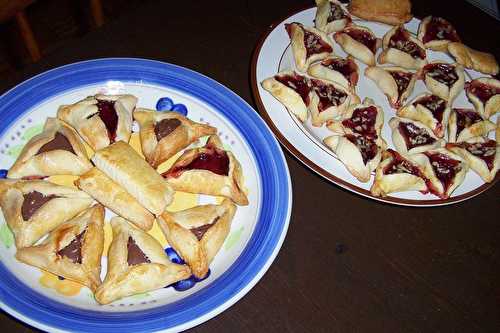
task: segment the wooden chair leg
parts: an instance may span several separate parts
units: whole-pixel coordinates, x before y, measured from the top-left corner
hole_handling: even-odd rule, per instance
[[[41,59],[41,55],[40,50],[30,25],[28,21],[24,11],[19,11],[15,17],[21,36],[28,51],[31,57],[32,61],[36,62]]]
[[[101,1],[99,0],[90,0],[90,4],[92,15],[93,16],[96,27],[99,27],[103,25],[104,21],[104,16]]]

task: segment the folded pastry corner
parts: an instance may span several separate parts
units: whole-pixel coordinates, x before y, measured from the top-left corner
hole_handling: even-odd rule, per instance
[[[79,175],[89,170],[92,166],[87,155],[83,142],[78,134],[70,127],[61,121],[55,118],[47,118],[42,132],[29,140],[26,144],[15,162],[8,172],[7,178],[24,178],[28,179],[39,178],[56,175]]]
[[[59,108],[57,113],[57,117],[72,126],[89,145],[94,151],[105,147],[116,141],[123,141],[128,142],[131,136],[132,122],[132,114],[137,102],[137,98],[132,95],[94,95],[84,99],[71,105],[64,105]]]
[[[223,144],[217,135],[211,135],[205,146],[186,150],[168,170],[162,174],[165,179],[175,190],[193,193],[198,193],[219,196],[223,196],[229,198],[238,205],[248,205],[248,199],[243,187],[243,174],[240,164],[232,152],[224,150]]]
[[[497,128],[495,124],[487,119],[484,119],[481,114],[473,109],[453,108],[453,109],[449,118],[448,127],[448,142],[454,143],[455,142],[463,142],[476,137],[486,137],[489,132],[493,131]]]
[[[62,223],[72,218],[82,211],[90,206],[94,202],[92,198],[85,193],[74,188],[53,184],[49,182],[37,180],[14,180],[0,179],[0,204],[7,224],[14,235],[16,245],[17,249],[33,245],[33,244]]]
[[[348,56],[347,58],[343,58],[334,56],[329,56],[323,60],[315,63],[310,66],[307,73],[313,77],[330,81],[337,83],[350,90],[349,91],[354,93],[359,77],[359,70],[357,65],[352,56]]]
[[[101,259],[104,243],[104,233],[103,229],[104,219],[104,207],[98,204],[96,204],[72,219],[63,223],[53,230],[41,244],[34,246],[22,248],[17,250],[16,257],[19,261],[42,269],[54,274],[76,282],[86,286],[94,292],[101,283],[100,275],[101,269]]]
[[[97,151],[92,158],[95,166],[115,182],[122,187],[144,207],[154,214],[160,215],[173,200],[173,189],[129,144],[122,141],[118,141],[111,145]]]
[[[379,54],[378,58],[379,64],[384,64],[388,63],[408,69],[418,69],[422,67],[427,63],[426,58],[426,51],[421,41],[415,38],[405,29],[403,25],[395,26],[384,35],[382,42],[383,51]]]
[[[155,219],[154,215],[145,208],[131,195],[128,192],[98,169],[94,167],[90,170],[81,176],[75,181],[75,185],[82,190],[87,193],[96,200],[117,214],[128,220],[136,226],[146,231],[151,229]]]
[[[158,219],[158,223],[168,242],[179,254],[189,266],[196,277],[201,278],[205,277],[208,271],[210,264],[222,246],[230,230],[231,223],[237,207],[228,199],[224,199],[220,205],[202,205],[176,212],[164,212]]]
[[[147,161],[155,168],[173,156],[178,152],[197,140],[201,137],[218,133],[217,129],[212,126],[195,122],[175,112],[159,112],[142,108],[137,108],[133,114],[134,118],[138,123],[140,127],[139,135],[141,143],[142,151],[145,156]]]
[[[420,23],[418,30],[417,38],[424,44],[425,48],[431,49],[436,51],[447,52],[449,43],[454,42],[461,42],[457,32],[450,22],[449,22],[443,18],[434,16],[426,16]]]
[[[420,75],[424,81],[427,88],[434,94],[447,101],[451,105],[456,97],[461,93],[464,87],[464,68],[459,64],[450,64],[439,61],[434,61],[424,66],[421,70]]]
[[[484,74],[497,75],[500,69],[499,65],[495,58],[493,54],[478,51],[471,48],[459,42],[450,42],[448,45],[448,52],[455,58],[456,62],[463,66],[463,67],[473,69]]]
[[[416,74],[410,71],[400,67],[384,67],[372,66],[365,69],[365,75],[375,83],[378,87],[387,97],[392,108],[398,109],[404,103],[406,99],[413,91],[416,80]]]
[[[95,293],[95,299],[101,304],[107,304],[124,297],[159,289],[191,276],[191,271],[187,265],[180,265],[170,262],[159,242],[153,237],[145,232],[131,226],[122,217],[115,217],[110,220],[113,232],[113,239],[108,252],[107,274],[103,282],[97,289]]]
[[[352,20],[348,12],[345,10],[340,2],[336,0],[316,0],[317,9],[315,17],[315,27],[320,30],[328,34],[334,32],[343,30],[347,25],[351,24]]]
[[[483,77],[481,78],[475,79],[465,84],[465,88],[466,94],[469,100],[474,106],[476,110],[486,119],[490,118],[493,114],[500,112],[500,81],[492,78]]]
[[[414,154],[423,152],[427,150],[442,147],[444,146],[445,142],[444,140],[437,137],[432,130],[420,122],[409,119],[399,118],[395,117],[389,120],[389,125],[392,130],[392,138],[394,145],[399,153],[408,154]]]
[[[344,29],[344,30],[334,33],[334,39],[342,48],[345,52],[357,59],[370,66],[375,66],[375,57],[377,50],[380,46],[380,41],[369,28],[356,25],[350,25]]]

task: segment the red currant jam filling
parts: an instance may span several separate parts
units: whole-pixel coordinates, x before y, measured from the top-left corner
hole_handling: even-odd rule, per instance
[[[156,123],[154,127],[155,136],[156,136],[158,142],[163,138],[167,136],[172,132],[178,127],[181,125],[181,121],[175,118],[170,118],[172,119],[164,119]]]
[[[372,160],[376,155],[378,151],[378,148],[374,140],[368,137],[357,135],[348,134],[344,136],[355,145],[357,146],[361,154],[364,164],[366,165],[368,161]]]
[[[205,147],[192,161],[185,165],[181,165],[173,168],[165,173],[164,176],[169,177],[177,177],[181,175],[183,171],[196,169],[199,170],[207,170],[219,175],[227,176],[229,172],[229,157],[225,151],[214,147]]]
[[[456,115],[456,124],[457,128],[456,133],[457,137],[464,129],[469,127],[476,123],[483,121],[483,118],[476,112],[470,109],[454,109],[454,111]]]
[[[487,166],[490,171],[494,168],[494,162],[496,154],[497,144],[495,140],[488,140],[487,142],[481,143],[462,143],[461,146],[475,156],[481,159],[485,162]]]
[[[82,264],[82,255],[81,251],[83,238],[86,231],[85,229],[83,232],[82,232],[78,235],[65,247],[57,252],[57,254],[61,257],[66,257],[74,263]]]
[[[447,155],[440,153],[435,153],[425,152],[424,154],[427,156],[430,162],[436,176],[442,184],[444,194],[448,190],[452,183],[457,173],[461,171],[461,162],[452,158]],[[437,194],[439,197],[439,193],[434,193]]]
[[[46,203],[52,199],[59,197],[55,195],[50,195],[46,196],[38,191],[34,191],[23,195],[24,200],[21,209],[21,213],[24,221],[28,221],[36,211]]]
[[[308,58],[312,55],[321,53],[325,52],[330,53],[333,51],[332,47],[319,36],[316,34],[311,32],[304,29],[303,25],[298,23],[294,23],[299,25],[302,30],[304,34],[304,43],[306,50],[306,57]],[[285,27],[291,39],[291,24],[286,24]]]
[[[437,81],[447,85],[449,87],[453,85],[458,79],[458,76],[456,72],[455,66],[443,63],[433,63],[425,65],[423,69],[424,75],[428,75]]]
[[[141,249],[136,243],[134,239],[133,238],[129,236],[127,244],[127,262],[129,266],[131,266],[144,263],[150,263],[150,261],[143,251]]]
[[[398,89],[398,96],[400,97],[407,88],[412,78],[413,74],[409,73],[402,72],[396,71],[389,71],[389,73],[394,79],[397,85]]]
[[[309,99],[309,93],[311,89],[310,85],[306,77],[294,73],[293,75],[276,75],[275,78],[277,81],[283,84],[293,90],[299,94],[306,105],[309,105],[310,100]]]
[[[318,80],[311,79],[312,86],[319,98],[318,111],[321,112],[327,109],[332,106],[337,106],[343,103],[347,99],[347,94],[337,89],[332,85],[328,84],[324,84],[324,83]]]
[[[359,77],[357,71],[357,67],[355,63],[352,59],[339,59],[329,58],[322,61],[321,64],[326,67],[330,69],[338,72],[342,74],[349,82],[352,86],[356,85]]]
[[[477,98],[481,100],[484,105],[491,97],[495,95],[500,94],[500,88],[494,87],[490,85],[485,84],[475,80],[472,81],[467,83],[465,87],[466,91],[476,96]]]
[[[414,103],[414,105],[419,104],[428,109],[432,114],[435,119],[440,123],[441,123],[443,119],[443,115],[446,108],[446,101],[437,96],[433,95],[428,95],[430,96],[425,96],[421,98]]]
[[[58,132],[56,132],[54,139],[45,144],[38,150],[37,155],[42,153],[45,152],[56,150],[64,150],[69,152],[75,154],[75,153],[72,146],[69,141],[65,136]]]
[[[405,173],[420,177],[424,179],[423,174],[420,169],[411,162],[404,158],[398,153],[391,149],[386,150],[392,155],[392,160],[383,170],[383,174],[387,175],[390,174],[396,174]]]
[[[455,29],[449,22],[442,18],[438,17],[432,17],[426,27],[426,32],[422,39],[423,43],[427,43],[434,40],[448,40],[454,42],[460,42],[460,39]]]
[[[363,44],[375,54],[376,52],[376,37],[372,34],[370,32],[358,29],[347,29],[343,31],[345,32],[344,33],[348,34],[350,37]]]
[[[412,123],[400,122],[398,127],[399,131],[404,138],[408,150],[409,150],[415,147],[431,144],[437,141],[429,135],[427,131],[423,128],[418,127]]]
[[[342,121],[342,125],[346,127],[351,129],[354,133],[359,134],[363,136],[367,136],[373,139],[377,139],[377,135],[375,125],[377,114],[377,110],[375,106],[370,106],[368,107],[355,109],[350,119],[346,119]]]
[[[329,15],[327,19],[327,23],[346,18],[347,16],[343,10],[340,5],[332,2],[330,2],[330,11]]]
[[[115,101],[102,100],[98,100],[96,104],[97,108],[98,108],[98,112],[90,115],[86,118],[89,119],[97,115],[98,115],[103,122],[107,130],[109,139],[112,144],[116,140],[116,133],[118,122],[118,116],[115,109]]]
[[[425,54],[425,50],[420,47],[414,42],[410,40],[410,36],[408,32],[402,28],[398,28],[395,32],[391,37],[389,41],[389,47],[397,49],[401,51],[410,54],[414,58],[418,58],[425,59],[426,55]]]

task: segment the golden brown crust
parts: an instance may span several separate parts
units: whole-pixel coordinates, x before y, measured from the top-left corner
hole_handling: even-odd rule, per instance
[[[164,212],[158,219],[158,223],[168,242],[174,248],[190,267],[194,275],[201,279],[206,275],[210,264],[222,246],[230,230],[231,222],[236,211],[236,207],[229,199],[225,199],[220,205],[203,205],[176,212]],[[211,225],[199,239],[190,229],[202,227]]]
[[[189,149],[184,152],[177,160],[168,171],[163,174],[167,181],[175,190],[193,193],[199,193],[211,195],[222,196],[229,198],[239,205],[248,205],[248,199],[246,194],[243,189],[243,176],[240,164],[231,151],[224,151],[223,145],[220,139],[217,135],[211,135],[205,147]],[[217,174],[208,170],[199,169],[183,170],[179,175],[176,170],[181,169],[193,161],[199,154],[210,151],[214,148],[225,152],[229,160],[229,169],[227,175]]]
[[[95,165],[110,178],[115,182],[121,186],[143,206],[155,215],[161,214],[173,199],[173,191],[170,185],[128,144],[122,141],[119,141],[111,145],[96,152],[92,159]]]
[[[375,21],[395,25],[402,24],[411,20],[413,16],[411,12],[411,2],[408,0],[351,0],[348,9],[352,15],[371,21]]]
[[[96,289],[95,298],[100,304],[107,304],[121,298],[162,288],[178,281],[189,277],[191,273],[189,266],[174,264],[167,258],[163,248],[155,238],[141,230],[132,227],[122,217],[115,217],[111,219],[111,224],[113,231],[113,239],[108,252],[108,258],[107,273],[104,282]],[[136,245],[143,253],[149,262],[128,265],[128,244],[130,237]]]
[[[216,128],[205,124],[197,123],[175,112],[155,112],[157,111],[141,108],[137,108],[133,114],[135,120],[139,123],[140,129],[139,135],[141,143],[142,151],[145,156],[147,161],[155,168],[183,149],[199,139],[201,137],[218,133]],[[169,120],[172,119],[178,120],[180,123],[172,132],[158,141],[155,132],[155,125],[163,120]]]
[[[132,222],[136,226],[144,230],[150,230],[154,222],[154,216],[133,197],[119,185],[113,181],[98,169],[94,167],[74,182],[76,186],[87,193],[106,207],[110,209],[117,214]]]
[[[467,68],[470,68],[485,74],[495,75],[499,73],[499,65],[495,58],[492,54],[478,51],[471,48],[461,43],[456,42],[448,43],[448,52],[455,58],[456,62]]]
[[[82,140],[78,134],[70,127],[63,122],[55,118],[47,118],[43,131],[28,141],[16,161],[8,172],[8,178],[19,178],[36,176],[41,177],[56,175],[80,175],[88,170],[93,166],[90,162]],[[55,139],[56,133],[64,136],[69,142],[74,153],[67,150],[57,149],[38,153],[41,147]]]
[[[83,212],[74,218],[62,224],[50,233],[47,239],[43,241],[40,245],[18,249],[16,255],[17,259],[27,264],[38,267],[57,275],[84,285],[94,292],[101,283],[100,275],[101,269],[101,256],[103,251],[104,241],[104,233],[103,229],[104,221],[104,207],[98,204]],[[80,264],[57,252],[62,250],[83,233],[81,244]]]
[[[93,199],[85,193],[74,188],[57,185],[44,181],[7,180],[2,178],[0,181],[0,204],[7,224],[13,233],[15,238],[16,246],[19,249],[23,247],[30,246],[62,223],[72,218],[92,204]],[[55,195],[56,197],[48,201],[37,209],[27,221],[23,220],[22,208],[24,200],[24,195],[35,191],[47,196]]]

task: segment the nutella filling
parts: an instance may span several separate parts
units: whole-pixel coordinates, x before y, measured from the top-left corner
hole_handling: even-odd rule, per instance
[[[58,255],[62,257],[66,257],[72,261],[74,263],[82,264],[82,256],[81,249],[82,245],[83,237],[86,231],[85,229],[83,232],[82,232],[78,235],[65,247],[57,252]]]
[[[28,221],[37,210],[46,203],[52,199],[59,197],[55,195],[44,196],[42,193],[35,191],[27,193],[23,196],[24,200],[21,209],[21,213],[24,221]]]
[[[158,141],[167,136],[171,133],[178,127],[181,125],[181,121],[175,118],[170,118],[172,119],[164,119],[159,122],[155,124],[154,130],[157,140]]]
[[[150,261],[144,253],[135,242],[133,238],[129,236],[127,246],[128,255],[127,256],[127,262],[129,266],[145,263],[150,263]]]
[[[203,238],[204,234],[218,221],[219,217],[216,217],[211,223],[203,225],[198,227],[192,228],[190,230],[196,237],[198,240],[199,241]]]
[[[65,136],[58,132],[55,135],[54,139],[45,144],[38,150],[37,154],[39,154],[45,152],[56,150],[64,150],[69,152],[75,154],[75,153],[72,146],[69,141]]]

